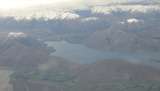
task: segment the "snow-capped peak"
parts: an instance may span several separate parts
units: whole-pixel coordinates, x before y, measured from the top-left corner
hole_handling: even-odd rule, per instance
[[[28,36],[24,33],[22,32],[9,32],[8,35],[8,37],[13,38],[24,37]]]
[[[140,21],[138,19],[134,18],[129,18],[131,19],[127,19],[127,23],[131,24],[134,23],[138,23]]]

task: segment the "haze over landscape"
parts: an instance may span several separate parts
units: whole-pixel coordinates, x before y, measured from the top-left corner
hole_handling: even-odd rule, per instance
[[[160,22],[160,0],[0,0],[0,79],[0,91],[159,91],[160,89]]]

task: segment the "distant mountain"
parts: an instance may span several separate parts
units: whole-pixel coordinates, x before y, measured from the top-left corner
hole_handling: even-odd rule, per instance
[[[39,63],[44,62],[44,60],[47,60],[48,58],[49,53],[47,47],[43,44],[32,38],[28,36],[29,37],[10,37],[12,36],[8,37],[4,38],[5,39],[0,42],[0,65],[4,66],[13,67],[19,68],[20,67],[24,68],[27,67],[28,69],[36,67]]]
[[[156,52],[160,51],[160,47],[157,45],[160,45],[160,34],[159,27],[160,26],[156,25],[160,23],[154,18],[158,17],[159,14],[157,13],[156,17],[146,16],[146,19],[143,18],[145,17],[139,17],[139,19],[131,18],[119,20],[113,23],[112,24],[110,28],[103,30],[94,32],[86,41],[85,44],[89,46],[90,47],[99,49],[104,50],[121,51],[139,52],[145,52],[147,53],[152,52]]]
[[[143,3],[159,3],[159,0],[113,0],[113,1],[117,2],[115,1],[120,2],[121,2],[124,3],[122,2],[129,3],[140,3],[138,4]]]
[[[128,3],[132,3],[143,4],[159,4],[160,2],[159,0],[128,0]]]

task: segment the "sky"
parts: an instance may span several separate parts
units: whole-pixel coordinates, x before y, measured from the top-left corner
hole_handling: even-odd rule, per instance
[[[77,1],[73,0],[0,0],[0,9],[4,10],[17,9],[27,8],[41,5],[48,5],[52,4],[54,6],[59,6],[60,5],[62,6],[69,5],[67,6],[71,5],[69,6],[74,5],[78,5],[82,4],[83,0],[75,0]]]
[[[72,7],[82,7],[86,5],[91,5],[104,4],[114,2],[118,2],[118,3],[122,2],[133,1],[142,1],[140,0],[0,0],[0,9],[3,10],[18,9],[26,8],[31,7],[43,5],[49,5],[56,6],[60,7],[59,6],[63,7],[63,6],[67,7],[65,6]]]
[[[17,19],[21,19],[25,18],[29,19],[33,17],[38,19],[42,17],[44,17],[51,18],[51,19],[56,17],[61,18],[67,17],[71,19],[80,17],[79,16],[73,12],[68,12],[68,10],[71,11],[79,9],[88,9],[93,8],[93,12],[101,12],[106,13],[117,7],[117,6],[114,5],[110,7],[104,7],[105,6],[108,4],[113,3],[131,2],[145,1],[149,1],[147,0],[0,0],[0,17],[16,17]],[[118,7],[130,10],[130,8],[133,8],[133,12],[134,10],[138,10],[145,11],[145,9],[152,8],[152,6],[143,6],[139,5],[141,6],[128,6],[124,7],[122,6],[118,6]],[[99,7],[99,6],[103,6],[103,7]],[[154,7],[157,8],[157,7],[158,6]],[[156,0],[158,1],[160,0]],[[159,9],[159,6],[158,7]]]

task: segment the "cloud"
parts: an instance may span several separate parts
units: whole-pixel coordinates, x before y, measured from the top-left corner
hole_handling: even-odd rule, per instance
[[[133,13],[138,12],[145,13],[149,11],[156,10],[160,10],[160,9],[159,5],[144,5],[138,4],[136,5],[116,5],[102,6],[96,6],[91,9],[92,13],[98,13],[105,14],[109,14],[114,11],[119,11],[119,10]]]
[[[103,5],[111,3],[120,3],[127,2],[127,0],[88,0],[86,1],[88,5]]]
[[[45,20],[57,19],[64,20],[64,19],[68,20],[72,20],[80,18],[80,15],[77,14],[73,12],[65,11],[48,10],[44,9],[45,10],[35,10],[21,11],[11,12],[5,13],[4,12],[3,17],[13,17],[17,20],[21,20],[25,19],[27,20],[38,19],[36,20],[43,18]],[[17,13],[17,12],[21,12],[22,13]]]
[[[47,20],[48,19],[76,19],[80,17],[78,14],[74,13],[74,10],[80,10],[87,9],[91,10],[92,13],[96,13],[109,14],[113,11],[118,11],[119,9],[124,11],[137,12],[142,12],[144,13],[148,11],[149,10],[159,10],[160,8],[158,5],[140,5],[142,4],[136,5],[120,5],[122,4],[115,5],[111,5],[111,3],[116,3],[129,2],[126,0],[0,0],[0,17],[14,17],[18,20],[19,19],[30,19],[37,18],[35,19],[43,18]],[[129,0],[130,1],[134,1],[133,0]]]

